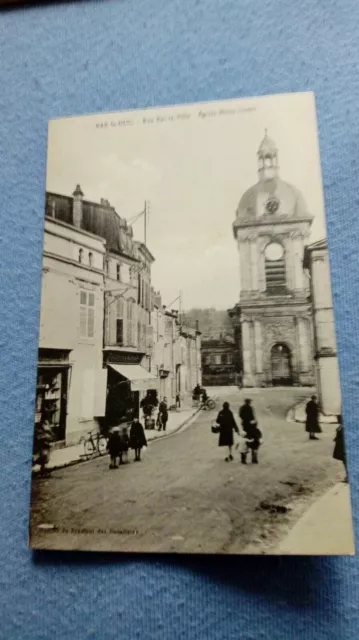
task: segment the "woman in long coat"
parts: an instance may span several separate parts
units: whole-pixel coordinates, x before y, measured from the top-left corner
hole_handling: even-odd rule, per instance
[[[344,434],[342,422],[342,415],[337,416],[338,424],[334,441],[335,443],[333,454],[333,458],[339,460],[343,463],[345,470],[346,474],[344,482],[348,482],[348,478],[346,458],[345,443],[344,438]]]
[[[227,462],[233,460],[232,452],[232,448],[234,443],[233,432],[234,431],[239,434],[239,430],[228,402],[225,402],[222,409],[219,413],[216,421],[220,428],[219,437],[219,446],[222,447],[223,446],[228,447],[229,453],[225,460]]]
[[[306,404],[306,425],[305,429],[309,434],[309,440],[315,440],[319,439],[314,434],[322,432],[319,422],[319,407],[316,396],[312,396],[310,401]]]
[[[147,442],[143,426],[136,417],[131,425],[130,434],[130,444],[131,448],[135,450],[135,461],[141,461],[141,449],[145,446],[147,446]]]

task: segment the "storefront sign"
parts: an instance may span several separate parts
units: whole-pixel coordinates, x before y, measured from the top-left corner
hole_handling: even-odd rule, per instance
[[[40,348],[38,351],[38,358],[39,366],[62,365],[68,365],[69,361],[69,356],[70,350],[50,349]]]
[[[110,352],[107,357],[107,364],[140,364],[143,358],[143,353],[119,352]]]

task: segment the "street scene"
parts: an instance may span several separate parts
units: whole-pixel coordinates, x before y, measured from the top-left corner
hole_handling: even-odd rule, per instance
[[[314,99],[310,93],[131,112],[50,121],[49,130],[40,329],[35,406],[30,527],[31,548],[107,551],[245,554],[349,555],[354,553],[348,465],[341,394]],[[206,153],[208,142],[217,152]]]
[[[56,471],[50,479],[39,479],[35,485],[36,507],[32,513],[31,526],[34,545],[49,549],[78,549],[134,551],[141,548],[147,551],[207,553],[241,553],[276,552],[281,541],[307,506],[343,477],[342,467],[332,458],[334,426],[325,424],[320,439],[312,444],[307,438],[303,423],[288,422],[288,411],[308,397],[309,389],[278,389],[252,390],[253,405],[263,432],[263,445],[259,452],[259,466],[240,464],[240,454],[234,449],[234,462],[229,465],[224,464],[222,452],[218,445],[218,436],[211,433],[210,425],[217,412],[200,411],[186,428],[150,444],[141,466],[135,464],[133,451],[129,455],[129,462],[114,472],[109,470],[107,457]],[[218,404],[228,400],[239,425],[238,410],[245,396],[244,392],[232,387],[219,390]]]

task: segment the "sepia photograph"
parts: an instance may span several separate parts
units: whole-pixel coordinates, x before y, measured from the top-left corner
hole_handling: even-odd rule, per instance
[[[301,555],[355,555],[342,403],[314,93],[306,92],[64,118],[49,122],[40,323],[37,378],[34,382],[35,409],[29,546],[34,549],[160,553]]]

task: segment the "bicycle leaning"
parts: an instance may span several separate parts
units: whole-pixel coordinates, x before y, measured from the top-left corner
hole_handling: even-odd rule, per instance
[[[80,440],[80,443],[83,443],[84,449],[84,456],[87,460],[92,458],[96,456],[104,456],[107,452],[107,438],[99,432],[89,432],[87,436],[83,436]]]

